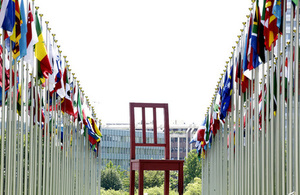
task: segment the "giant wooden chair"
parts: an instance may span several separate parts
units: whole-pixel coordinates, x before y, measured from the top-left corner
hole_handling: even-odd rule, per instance
[[[138,194],[143,195],[143,182],[144,170],[154,170],[165,171],[164,192],[165,195],[169,195],[169,183],[170,171],[173,170],[178,171],[178,189],[179,195],[183,195],[183,166],[184,160],[170,160],[170,146],[169,129],[169,125],[168,104],[154,103],[130,103],[130,166],[130,195],[134,195],[135,183],[135,171],[138,171],[139,175],[139,183]],[[165,157],[163,160],[145,159],[136,159],[135,151],[137,147],[164,147],[165,151]],[[153,108],[153,129],[154,143],[146,143],[146,119],[145,108]],[[162,107],[164,115],[164,133],[165,143],[158,143],[157,134],[157,118],[156,109]],[[136,143],[135,134],[135,108],[141,108],[142,114],[142,143]]]

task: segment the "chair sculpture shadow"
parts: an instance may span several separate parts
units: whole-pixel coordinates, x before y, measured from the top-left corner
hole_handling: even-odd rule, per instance
[[[144,170],[156,170],[165,172],[164,187],[164,194],[167,195],[169,194],[169,187],[170,171],[173,170],[178,171],[178,189],[179,195],[183,195],[183,168],[184,160],[170,160],[170,146],[169,125],[168,104],[154,103],[130,103],[130,167],[130,195],[134,195],[135,185],[135,171],[138,171],[139,175],[138,177],[139,182],[138,189],[138,194],[143,195],[143,187]],[[136,159],[136,147],[164,147],[165,155],[163,160],[157,159],[158,160],[150,159]],[[153,112],[153,131],[154,143],[147,143],[146,132],[146,119],[145,108],[152,108]],[[142,114],[142,143],[136,143],[135,134],[136,129],[135,124],[135,108],[141,108]],[[163,109],[164,121],[164,143],[158,143],[157,134],[157,108]]]

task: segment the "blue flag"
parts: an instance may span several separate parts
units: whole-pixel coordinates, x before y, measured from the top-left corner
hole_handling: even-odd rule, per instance
[[[6,9],[5,16],[2,26],[3,29],[7,31],[12,32],[13,30],[13,28],[15,24],[15,1],[13,0],[9,0],[8,4]]]
[[[233,78],[233,66],[231,66],[230,71],[230,73],[228,77],[224,82],[224,86],[222,92],[222,96],[220,112],[220,119],[222,120],[226,117],[227,111],[229,107],[231,100],[232,91],[233,83],[232,76]]]
[[[24,2],[25,1],[21,0],[20,15],[21,13],[21,38],[19,42],[20,54],[17,59],[18,60],[20,59],[27,54],[27,40],[26,36],[27,32],[27,28],[26,15],[24,6]]]
[[[275,5],[273,7],[273,8],[272,12],[275,17],[277,18],[277,22],[276,24],[279,29],[281,25],[281,0],[275,0],[275,3],[274,1]]]

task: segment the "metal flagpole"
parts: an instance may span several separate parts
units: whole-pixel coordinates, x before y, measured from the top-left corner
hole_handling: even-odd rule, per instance
[[[13,144],[13,140],[12,135],[13,137],[12,128],[12,111],[13,107],[11,103],[12,103],[12,91],[13,93],[12,84],[13,80],[12,73],[12,50],[11,45],[10,43],[9,62],[9,75],[10,83],[9,81],[8,100],[8,131],[6,139],[7,147],[8,151],[7,160],[7,168],[6,170],[7,174],[6,189],[8,190],[5,190],[6,194],[11,194],[12,188],[12,178],[11,178],[13,175],[12,170],[13,172],[12,159],[13,161],[14,150],[12,151]]]
[[[262,177],[261,186],[261,194],[265,194],[265,185],[266,181],[265,172],[265,154],[266,148],[265,141],[266,137],[265,120],[265,82],[265,68],[264,63],[261,64],[262,70],[262,83],[261,87],[262,93],[262,99],[261,106],[262,104],[261,125],[261,163],[261,179]]]
[[[270,71],[270,111],[270,145],[271,143],[270,150],[270,156],[271,162],[270,166],[271,170],[271,175],[270,180],[271,186],[270,191],[271,189],[271,194],[275,194],[274,189],[275,186],[274,181],[274,159],[274,119],[274,113],[273,115],[274,109],[274,54],[273,56],[274,49],[272,44],[271,54]]]
[[[259,157],[258,147],[259,141],[258,135],[259,133],[259,126],[258,128],[259,123],[258,110],[259,112],[258,100],[259,94],[258,96],[259,90],[259,67],[255,68],[257,69],[254,69],[255,78],[254,83],[255,81],[254,89],[255,91],[253,96],[255,105],[254,108],[255,108],[254,113],[254,154],[254,176],[255,194],[260,194],[258,193],[259,189]]]
[[[18,168],[19,166],[19,179],[18,194],[20,194],[21,195],[24,190],[23,189],[23,169],[24,168],[28,165],[25,163],[23,168],[23,155],[24,151],[23,152],[24,145],[23,140],[24,142],[24,137],[23,133],[24,129],[24,107],[23,103],[24,95],[24,85],[25,81],[24,76],[25,75],[24,71],[23,58],[20,65],[22,67],[18,70],[21,70],[20,77],[20,82],[21,88],[19,94],[20,92],[21,104],[21,115],[20,134],[20,148],[19,163]],[[25,124],[26,126],[26,123]],[[26,137],[26,134],[25,135]],[[26,151],[26,148],[25,149]]]
[[[29,171],[29,178],[30,176],[29,185],[29,195],[33,195],[34,185],[33,186],[34,180],[34,165],[33,161],[34,149],[33,144],[34,140],[33,119],[34,121],[33,113],[33,109],[34,101],[33,94],[34,80],[33,75],[34,74],[30,73],[30,85],[31,83],[30,90],[30,115],[29,120],[30,118],[30,141],[29,158],[30,156],[29,163],[30,164]]]
[[[285,123],[285,115],[286,111],[285,100],[286,93],[285,89],[286,83],[285,77],[286,73],[285,67],[286,51],[286,12],[284,11],[282,21],[283,19],[283,26],[282,45],[282,66],[281,64],[282,69],[281,96],[281,101],[280,108],[281,106],[280,119],[280,130],[281,128],[280,135],[281,139],[280,140],[280,149],[281,155],[280,153],[281,161],[281,171],[280,169],[281,175],[281,185],[280,183],[281,189],[281,194],[285,194],[286,192],[286,172],[285,165],[286,163],[285,158],[286,160],[285,153],[285,130],[286,132]],[[283,10],[285,10],[286,10],[286,1],[283,1]]]
[[[0,182],[0,194],[3,194],[4,192],[4,183],[6,175],[4,173],[4,164],[5,158],[4,158],[6,154],[4,151],[5,143],[6,142],[5,137],[5,131],[6,133],[5,126],[6,122],[5,115],[5,108],[6,110],[5,101],[5,79],[2,79],[2,100],[1,105],[2,103],[1,114],[1,163]],[[5,59],[6,54],[4,44],[4,30],[2,30],[2,35],[3,33],[2,40],[2,48],[3,46],[2,55],[2,78],[5,78],[5,69],[6,57]]]
[[[28,170],[28,165],[30,165],[30,163],[28,161],[28,152],[29,154],[28,141],[29,135],[28,131],[28,127],[30,124],[30,120],[28,120],[28,115],[30,111],[28,110],[29,102],[28,85],[29,82],[28,63],[26,63],[26,70],[25,75],[26,73],[26,79],[23,85],[24,85],[24,87],[23,92],[27,92],[27,95],[26,93],[22,93],[26,98],[25,102],[26,110],[25,116],[23,115],[25,118],[25,158],[24,162],[25,166],[24,173],[24,178],[27,178],[25,179],[24,180],[24,195],[27,195],[28,183],[27,185],[28,180],[27,177],[29,169]]]
[[[12,89],[13,94],[12,97],[12,119],[12,123],[11,127],[12,131],[11,133],[12,139],[11,147],[12,151],[12,161],[13,165],[12,174],[12,194],[15,194],[16,192],[17,181],[16,174],[16,155],[18,154],[17,147],[17,128],[16,124],[17,120],[16,117],[17,111],[16,107],[17,97],[17,68],[18,64],[15,59],[14,65],[12,67],[14,71],[13,75],[14,73],[13,79],[14,85]]]
[[[288,133],[288,146],[287,153],[288,159],[287,168],[288,172],[287,176],[288,186],[287,184],[288,193],[290,193],[293,191],[292,168],[292,145],[293,141],[292,136],[293,132],[292,121],[292,113],[293,103],[292,98],[293,88],[292,84],[293,80],[292,74],[293,64],[293,13],[294,15],[293,9],[291,9],[291,13],[290,32],[290,37],[291,35],[290,42],[287,44],[290,46],[289,51],[289,61],[288,65],[289,75],[288,73],[289,78],[288,87],[289,85],[288,92],[289,90],[288,101],[288,111],[289,109],[288,118],[288,128],[289,126]],[[293,7],[293,5],[290,6]]]
[[[295,9],[296,23],[296,28],[294,31],[296,35],[295,36],[295,95],[294,102],[295,110],[295,124],[294,128],[295,134],[295,162],[294,166],[295,170],[295,193],[298,194],[299,192],[299,165],[299,142],[298,144],[299,138],[299,130],[298,117],[299,101],[298,97],[299,93],[299,55],[298,51],[299,53],[299,6],[297,5]]]
[[[269,121],[270,115],[270,93],[270,81],[269,77],[270,73],[269,60],[269,51],[267,51],[266,62],[267,60],[266,70],[267,68],[266,77],[266,89],[267,93],[266,102],[266,140],[266,178],[267,178],[266,183],[266,194],[270,194],[270,187],[271,189],[270,182],[270,160],[270,125]]]

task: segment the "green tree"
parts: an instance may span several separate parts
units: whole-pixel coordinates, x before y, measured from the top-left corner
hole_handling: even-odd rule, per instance
[[[202,183],[200,178],[196,177],[195,177],[192,183],[189,183],[186,188],[186,190],[184,194],[185,195],[201,195],[202,193]]]
[[[144,187],[147,188],[155,187],[155,186],[159,187],[164,184],[164,172],[162,171],[144,171]]]
[[[109,189],[120,190],[122,189],[122,183],[121,178],[119,174],[115,168],[106,167],[105,169],[101,171],[101,187],[102,187],[107,190]]]
[[[188,153],[188,156],[186,160],[185,158],[184,169],[184,185],[185,187],[194,180],[195,177],[201,178],[201,171],[202,167],[201,164],[201,160],[199,160],[196,150],[194,149]]]

